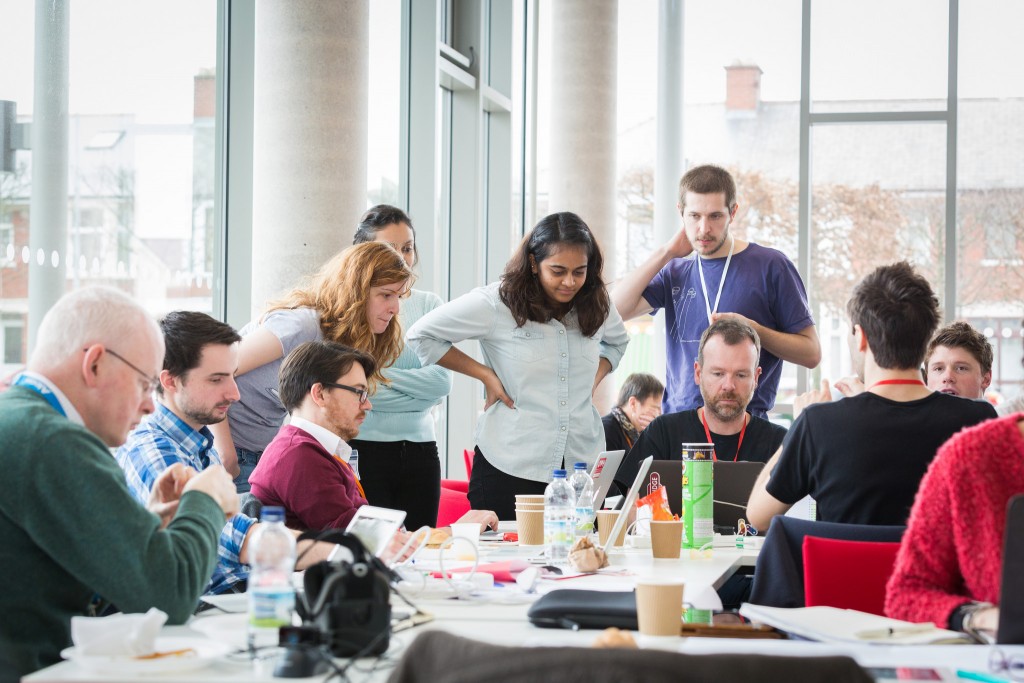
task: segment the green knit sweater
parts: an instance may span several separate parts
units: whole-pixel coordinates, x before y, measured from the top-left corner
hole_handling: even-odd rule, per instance
[[[56,412],[35,392],[15,386],[0,396],[0,534],[0,568],[7,588],[0,592],[0,680],[12,679],[58,661],[60,649],[70,646],[70,617],[85,614],[94,592],[125,612],[143,612],[154,606],[168,613],[171,623],[182,623],[189,617],[212,573],[217,557],[217,541],[225,515],[211,497],[197,491],[184,494],[174,520],[162,531],[159,518],[139,505],[130,494],[122,472],[107,448],[95,435]]]

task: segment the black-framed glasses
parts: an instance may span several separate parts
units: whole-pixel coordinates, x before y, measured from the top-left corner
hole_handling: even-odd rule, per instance
[[[990,672],[1004,674],[1014,681],[1020,681],[1024,680],[1024,655],[1008,654],[999,649],[993,649],[990,655],[989,662]]]
[[[365,389],[361,389],[346,385],[330,382],[322,382],[322,386],[330,388],[337,388],[351,392],[357,395],[360,403],[365,403],[368,399],[368,391]]]
[[[136,372],[144,380],[142,386],[143,392],[147,394],[152,392],[155,387],[159,384],[159,378],[149,375],[124,357],[111,349],[105,348],[106,352],[123,362]]]

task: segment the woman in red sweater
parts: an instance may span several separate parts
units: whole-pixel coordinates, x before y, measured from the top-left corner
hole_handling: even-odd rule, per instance
[[[885,610],[888,616],[915,622],[933,622],[941,626],[974,634],[980,631],[994,633],[998,624],[998,608],[1007,503],[1011,497],[1024,492],[1024,412],[988,421],[960,432],[942,446],[921,483],[887,590]]]

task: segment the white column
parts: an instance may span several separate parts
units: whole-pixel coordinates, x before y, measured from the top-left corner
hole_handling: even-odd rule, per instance
[[[579,214],[595,234],[604,255],[604,278],[609,283],[619,275],[615,272],[617,101],[617,34],[618,0],[559,0],[552,4],[551,87],[551,139],[550,212],[571,211]],[[602,382],[595,394],[595,404],[603,415],[614,405],[614,381],[610,379]]]
[[[356,222],[366,206],[369,0],[324,1],[320,0],[259,0],[256,11],[253,158],[253,248],[252,305],[254,312],[262,309],[266,301],[291,288],[341,248],[350,245]]]
[[[37,0],[35,15],[34,94],[31,135],[32,155],[32,187],[30,205],[30,235],[28,349],[30,355],[35,345],[37,330],[43,317],[64,292],[67,249],[68,160],[69,9],[67,0]],[[60,254],[58,266],[54,267],[51,258],[54,253]]]

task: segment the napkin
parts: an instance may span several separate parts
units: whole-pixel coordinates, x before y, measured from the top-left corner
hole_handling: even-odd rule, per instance
[[[135,656],[152,654],[155,650],[155,640],[168,617],[167,613],[152,607],[146,614],[118,614],[105,617],[71,617],[71,636],[80,656],[116,656],[120,655]]]

